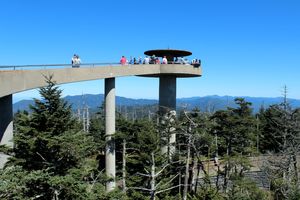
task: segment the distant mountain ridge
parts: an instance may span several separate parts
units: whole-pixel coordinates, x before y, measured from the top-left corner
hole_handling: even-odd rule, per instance
[[[235,107],[234,99],[237,97],[231,96],[224,96],[212,95],[210,96],[199,97],[181,98],[177,98],[177,109],[186,109],[190,110],[196,107],[203,111],[208,111],[213,112],[217,110],[224,109],[227,107]],[[103,94],[87,94],[83,95],[67,96],[64,99],[71,104],[73,109],[81,108],[86,105],[92,110],[95,110],[102,105],[104,98]],[[281,103],[284,99],[281,97],[252,97],[244,96],[245,100],[252,103],[253,112],[257,112],[262,106],[266,108],[271,105]],[[152,99],[136,99],[116,96],[116,102],[117,106],[142,106],[158,104],[158,100]],[[34,104],[34,100],[22,100],[13,104],[13,108],[14,112],[21,110],[28,110],[30,104]],[[288,99],[292,107],[300,107],[300,99]]]

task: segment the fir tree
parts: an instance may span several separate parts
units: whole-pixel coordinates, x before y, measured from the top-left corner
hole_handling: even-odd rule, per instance
[[[220,144],[219,153],[224,156],[224,170],[221,172],[224,178],[224,182],[223,187],[225,191],[227,191],[228,183],[231,178],[238,176],[243,176],[244,172],[250,169],[250,163],[246,156],[254,152],[255,136],[254,138],[255,128],[255,119],[252,114],[252,110],[250,107],[251,103],[247,102],[242,98],[236,98],[235,101],[238,106],[237,108],[229,108],[226,110],[217,111],[211,118],[217,123],[213,130],[220,136]]]
[[[20,192],[17,196],[21,198],[13,197],[10,199],[96,199],[100,190],[104,191],[104,186],[101,181],[102,173],[97,170],[98,166],[96,158],[97,154],[96,150],[97,148],[92,137],[80,130],[76,120],[72,115],[71,108],[61,97],[62,91],[56,86],[52,76],[46,78],[47,86],[39,90],[42,98],[41,100],[35,99],[35,103],[31,108],[31,113],[19,112],[16,117],[16,121],[13,153],[10,162],[11,167],[9,167],[0,172],[0,177],[5,175],[9,169],[14,173],[22,174],[14,180],[11,176],[10,186],[20,181]],[[0,191],[3,189],[0,183]]]

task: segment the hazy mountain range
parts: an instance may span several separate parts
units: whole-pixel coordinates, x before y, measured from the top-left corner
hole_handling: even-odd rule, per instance
[[[190,110],[196,107],[200,108],[200,110],[213,112],[217,110],[224,109],[229,106],[230,107],[235,107],[234,100],[237,97],[229,96],[220,96],[214,95],[212,96],[181,98],[177,98],[177,109],[182,109],[182,108]],[[92,110],[90,111],[96,110],[102,103],[104,98],[103,94],[94,95],[90,94],[84,94],[86,95],[66,96],[64,99],[69,102],[74,110],[87,106]],[[116,103],[118,107],[125,106],[133,107],[135,106],[142,107],[140,106],[153,105],[158,104],[158,100],[152,99],[135,99],[116,96]],[[271,98],[269,97],[243,97],[248,101],[252,103],[253,112],[257,112],[262,105],[266,108],[271,105],[279,103],[283,101],[282,97]],[[28,110],[29,104],[33,104],[33,100],[21,100],[21,101],[14,103],[13,109],[15,113],[18,110]],[[300,99],[288,99],[289,103],[294,107],[300,107]]]

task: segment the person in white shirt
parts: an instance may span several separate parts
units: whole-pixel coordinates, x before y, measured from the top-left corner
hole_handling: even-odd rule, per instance
[[[162,64],[168,64],[168,61],[165,55],[162,60]]]
[[[76,59],[76,54],[74,54],[71,60],[72,67],[74,67],[75,63],[77,58]]]
[[[80,67],[81,61],[80,57],[77,55],[77,63],[76,63],[78,67]]]
[[[144,64],[149,64],[150,60],[148,56],[147,55],[144,59]]]
[[[81,63],[81,61],[78,55],[74,54],[74,56],[72,58],[72,67],[75,68],[79,68]]]

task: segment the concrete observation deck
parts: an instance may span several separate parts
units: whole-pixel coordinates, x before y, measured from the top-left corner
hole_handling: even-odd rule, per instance
[[[0,70],[0,98],[8,95],[32,89],[45,86],[46,85],[44,76],[52,75],[57,84],[62,84],[76,82],[93,80],[129,76],[134,76],[157,77],[170,75],[178,78],[193,77],[198,77],[202,75],[201,67],[195,67],[191,65],[171,64],[151,64],[147,65],[117,65],[105,66],[83,65],[79,68],[71,68],[45,69],[41,69],[27,70],[26,68],[23,70]]]

